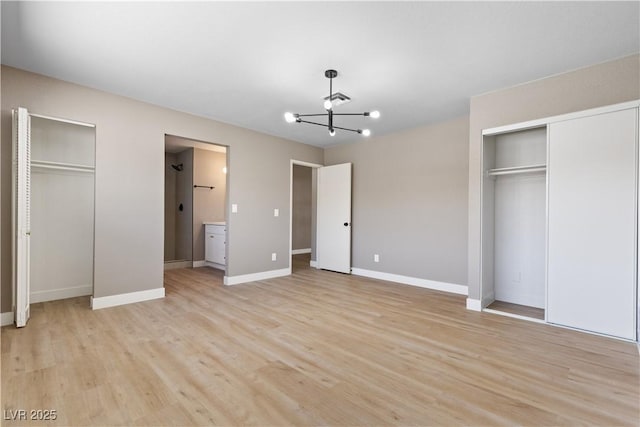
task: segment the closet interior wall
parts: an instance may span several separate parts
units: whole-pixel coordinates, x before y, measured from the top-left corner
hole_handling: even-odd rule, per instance
[[[31,116],[31,250],[30,254],[31,296],[32,303],[93,294],[94,224],[95,128],[56,120]]]

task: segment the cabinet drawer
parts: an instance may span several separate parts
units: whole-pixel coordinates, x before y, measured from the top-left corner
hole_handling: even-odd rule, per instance
[[[206,224],[205,227],[205,233],[210,233],[214,234],[223,235],[226,233],[226,225],[222,225]]]

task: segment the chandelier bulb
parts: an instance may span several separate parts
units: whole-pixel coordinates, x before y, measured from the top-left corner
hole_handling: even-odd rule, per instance
[[[373,110],[375,111],[371,111],[369,114],[370,117],[376,119],[380,117],[380,112],[377,110]]]
[[[324,108],[327,110],[331,110],[332,108],[332,103],[330,99],[324,101]]]
[[[335,136],[336,132],[335,133],[335,129],[330,129],[329,131],[329,135],[331,136]]]
[[[370,136],[371,134],[370,130],[368,129],[363,129],[361,132],[362,135],[366,137]]]
[[[285,121],[288,123],[292,123],[296,121],[296,118],[294,114],[290,112],[286,112],[284,115]]]

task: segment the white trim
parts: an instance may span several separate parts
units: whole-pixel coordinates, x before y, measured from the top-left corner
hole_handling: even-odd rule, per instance
[[[202,260],[198,261],[193,261],[192,266],[193,268],[197,268],[206,266],[207,265],[205,260]]]
[[[32,291],[30,295],[30,303],[37,303],[56,300],[92,295],[93,291],[93,285],[88,285],[50,290]]]
[[[0,314],[0,326],[4,326],[11,325],[14,323],[14,312],[5,312]]]
[[[293,249],[291,252],[292,255],[296,255],[301,254],[311,253],[311,248],[306,248],[302,249]]]
[[[93,310],[139,302],[162,298],[165,296],[165,291],[164,287],[128,293],[95,298],[96,297],[91,297],[91,306]]]
[[[192,268],[193,266],[193,262],[191,261],[170,261],[164,263],[164,271],[169,270],[185,268]]]
[[[618,111],[628,109],[637,108],[640,104],[639,100],[626,102],[575,112],[522,122],[508,125],[485,129],[483,129],[482,136],[496,135],[504,133],[523,130],[545,126],[549,124],[573,119]]]
[[[353,275],[363,276],[388,281],[435,290],[464,295],[468,295],[468,287],[463,285],[429,280],[400,275],[357,268],[352,268],[351,271]]]
[[[543,320],[516,314],[498,310],[486,308],[481,311],[485,312],[500,315],[507,317],[515,318],[527,321],[529,321],[542,324],[546,324],[547,323]]]
[[[226,265],[222,264],[220,264],[208,261],[206,261],[204,262],[204,266],[205,266],[221,270],[225,271],[226,269]]]
[[[495,292],[492,290],[489,294],[485,295],[481,300],[481,308],[483,309],[487,307],[492,304],[495,300]]]
[[[310,260],[310,267],[317,268],[318,268],[317,263],[317,261],[315,260]]]
[[[283,268],[285,269],[274,270],[248,274],[235,276],[224,276],[224,285],[232,285],[263,280],[290,275],[292,270],[289,268]]]
[[[469,298],[467,298],[466,301],[466,309],[469,310],[480,312],[482,311],[482,307],[481,300]]]

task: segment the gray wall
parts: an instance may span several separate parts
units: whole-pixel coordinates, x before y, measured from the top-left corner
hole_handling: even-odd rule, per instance
[[[312,167],[293,164],[292,201],[293,208],[292,217],[292,249],[311,249],[312,223]]]
[[[193,188],[193,261],[201,261],[205,259],[205,235],[203,222],[214,221],[225,221],[226,174],[222,171],[226,164],[226,154],[224,153],[194,148],[193,185],[215,186],[214,190],[199,188]]]
[[[360,142],[325,149],[325,165],[353,162],[352,217],[352,263],[354,267],[430,280],[466,285],[467,273],[467,234],[468,117],[376,138],[364,139]],[[374,263],[372,257],[376,253],[380,255],[380,263]]]
[[[468,274],[469,298],[480,299],[481,250],[480,227],[480,194],[482,178],[482,165],[481,150],[483,129],[526,121],[628,101],[640,99],[640,55],[634,55],[613,61],[577,70],[471,98],[470,107],[469,152],[469,177],[468,210],[469,238]]]
[[[295,159],[312,163],[321,163],[324,156],[321,149],[164,108],[4,66],[1,73],[1,201],[0,218],[2,238],[0,251],[2,312],[11,311],[11,237],[11,108],[23,106],[35,113],[78,120],[96,125],[95,258],[94,296],[101,297],[163,287],[164,135],[169,134],[229,146],[229,203],[238,203],[238,214],[227,215],[229,230],[227,275],[232,276],[289,268],[289,218],[290,160]],[[280,217],[273,217],[273,208],[280,208]],[[278,253],[278,261],[271,262],[271,252]]]

